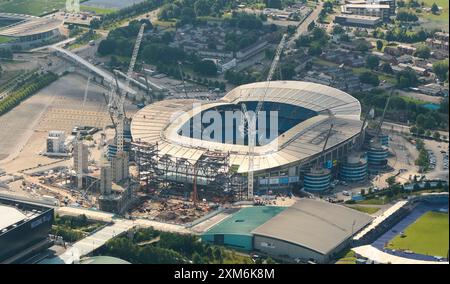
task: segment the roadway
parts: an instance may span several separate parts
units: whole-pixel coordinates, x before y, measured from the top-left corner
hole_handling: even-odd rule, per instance
[[[295,48],[295,42],[300,36],[301,35],[307,32],[308,28],[309,25],[319,17],[319,15],[323,8],[323,2],[319,2],[315,9],[311,12],[309,16],[304,19],[297,28],[296,32],[295,33],[288,41],[286,46],[289,49]]]
[[[57,52],[67,57],[72,60],[76,63],[80,64],[104,79],[107,83],[111,84],[115,84],[115,79],[113,75],[106,71],[92,64],[88,61],[81,57],[76,54],[69,51],[56,45],[50,46],[50,48]],[[136,91],[131,88],[120,81],[118,81],[118,84],[119,88],[127,92],[127,93],[135,95]]]
[[[448,169],[444,168],[443,154],[441,153],[442,149],[448,153],[449,146],[448,142],[442,141],[437,141],[428,139],[424,139],[425,148],[431,150],[434,154],[436,158],[436,168],[426,173],[427,179],[436,179],[449,180],[449,176]],[[395,132],[405,134],[410,134],[410,127],[408,126],[387,122],[383,122],[382,128],[388,132]],[[417,152],[414,145],[406,141],[403,144],[403,145],[409,153]],[[409,163],[414,166],[414,161],[417,157],[417,155],[412,155],[414,156],[407,157]],[[441,137],[444,136],[449,137],[449,132],[439,131]],[[413,172],[406,172],[401,175],[406,178],[410,174],[416,174]],[[411,168],[406,166],[405,168]]]

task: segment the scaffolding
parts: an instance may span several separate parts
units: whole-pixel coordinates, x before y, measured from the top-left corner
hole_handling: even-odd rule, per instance
[[[159,149],[157,144],[153,144],[137,142],[131,143],[132,153],[132,159],[136,162],[138,178],[142,189],[147,192],[158,190],[171,194],[179,195],[192,193],[194,186],[194,182],[199,190],[197,193],[201,198],[207,198],[218,195],[238,193],[244,188],[243,181],[240,175],[238,175],[231,169],[230,162],[230,154],[216,151],[206,151],[196,159],[177,158],[167,154],[162,154]]]

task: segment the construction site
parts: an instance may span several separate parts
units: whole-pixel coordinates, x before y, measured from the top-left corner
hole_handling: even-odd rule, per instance
[[[361,106],[355,98],[337,89],[312,83],[293,81],[272,81],[285,45],[286,35],[277,47],[266,81],[237,87],[215,102],[190,98],[183,74],[183,66],[179,64],[185,97],[154,102],[153,96],[162,89],[154,87],[146,77],[145,84],[134,79],[145,75],[134,71],[145,27],[144,23],[139,31],[127,72],[115,70],[111,73],[58,46],[49,46],[49,52],[60,59],[62,67],[75,64],[77,71],[63,77],[39,97],[47,102],[34,117],[35,125],[24,121],[33,127],[23,133],[23,142],[10,142],[16,150],[0,164],[9,174],[0,177],[0,182],[7,190],[25,198],[37,199],[55,206],[59,205],[96,209],[134,218],[149,219],[178,224],[189,224],[223,207],[230,207],[234,204],[278,205],[287,203],[293,193],[301,196],[330,194],[338,179],[350,183],[367,182],[369,173],[386,171],[388,152],[386,137],[381,132],[382,119],[372,132],[366,132],[367,120],[361,121]],[[223,135],[215,140],[195,136],[194,120],[214,111],[224,121],[228,112],[238,113],[230,125],[221,125],[219,131],[223,133],[231,132],[235,136],[230,140]],[[260,125],[259,116],[263,112],[277,113],[276,129],[266,125],[265,131],[274,133],[264,144],[256,128]],[[62,86],[70,86],[74,94],[48,96]],[[141,97],[149,104],[138,108],[130,103],[130,99]],[[200,122],[200,133],[211,125]],[[188,125],[189,134],[179,132]],[[25,165],[22,157],[27,157],[28,161]],[[24,143],[28,139],[37,143]]]

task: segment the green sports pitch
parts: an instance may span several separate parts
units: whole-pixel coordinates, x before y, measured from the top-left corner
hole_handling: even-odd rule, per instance
[[[33,15],[38,16],[50,12],[54,10],[61,9],[65,7],[66,0],[0,0],[0,11],[8,13],[13,13]]]
[[[432,212],[427,212],[418,219],[412,224],[406,228],[403,235],[398,235],[387,244],[387,247],[391,249],[402,250],[409,250],[416,253],[435,256],[447,257],[449,246],[449,224],[448,213]]]
[[[51,12],[55,10],[64,9],[66,5],[66,0],[0,0],[0,12],[10,13],[25,14],[31,15],[38,16]],[[90,11],[95,12],[98,14],[107,14],[116,11],[116,9],[104,9],[93,7],[83,5],[82,3],[88,0],[80,0],[80,7],[82,11]]]

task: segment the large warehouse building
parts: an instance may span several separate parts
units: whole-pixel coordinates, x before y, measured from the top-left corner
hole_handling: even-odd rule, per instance
[[[0,263],[15,263],[22,260],[28,256],[48,247],[51,242],[48,238],[54,218],[54,209],[39,205],[2,197],[0,200]]]
[[[148,106],[139,111],[133,118],[131,126],[134,148],[140,171],[141,180],[153,180],[162,179],[166,182],[192,183],[195,175],[199,185],[218,184],[224,185],[224,181],[216,182],[219,176],[222,180],[231,173],[245,175],[249,170],[249,157],[248,136],[241,126],[243,116],[238,114],[244,103],[249,111],[254,111],[258,101],[264,101],[262,110],[267,114],[258,118],[258,127],[260,120],[263,127],[258,134],[254,154],[255,187],[257,191],[277,190],[291,188],[302,183],[305,174],[314,164],[327,167],[326,175],[336,173],[338,162],[345,159],[352,150],[360,135],[362,123],[360,119],[361,109],[359,101],[345,92],[326,86],[309,82],[289,81],[274,81],[266,91],[267,83],[261,82],[240,86],[234,89],[217,102],[182,99],[161,101]],[[222,124],[221,129],[209,130],[218,120]],[[197,123],[202,126],[196,128]],[[325,188],[321,185],[319,189]]]
[[[283,207],[271,206],[261,206],[259,207],[248,207],[240,209],[239,211],[209,230],[201,236],[202,240],[219,245],[224,245],[236,248],[237,249],[249,251],[253,249],[253,236],[251,232],[259,226],[263,224],[287,208]]]
[[[299,260],[303,262],[313,261],[317,263],[327,263],[333,260],[342,250],[350,245],[351,238],[365,227],[372,221],[372,217],[367,214],[342,206],[319,200],[309,199],[301,199],[290,207],[279,207],[269,206],[244,208],[211,228],[201,236],[202,240],[213,244],[230,246],[237,249],[259,252],[277,259],[286,260]]]
[[[337,256],[342,250],[350,244],[351,237],[361,230],[371,222],[372,218],[371,216],[343,206],[321,201],[309,199],[301,199],[301,200],[279,214],[267,222],[252,231],[254,238],[254,250],[263,252],[274,257],[283,258],[300,259],[304,261],[311,260],[318,263],[327,263]]]

